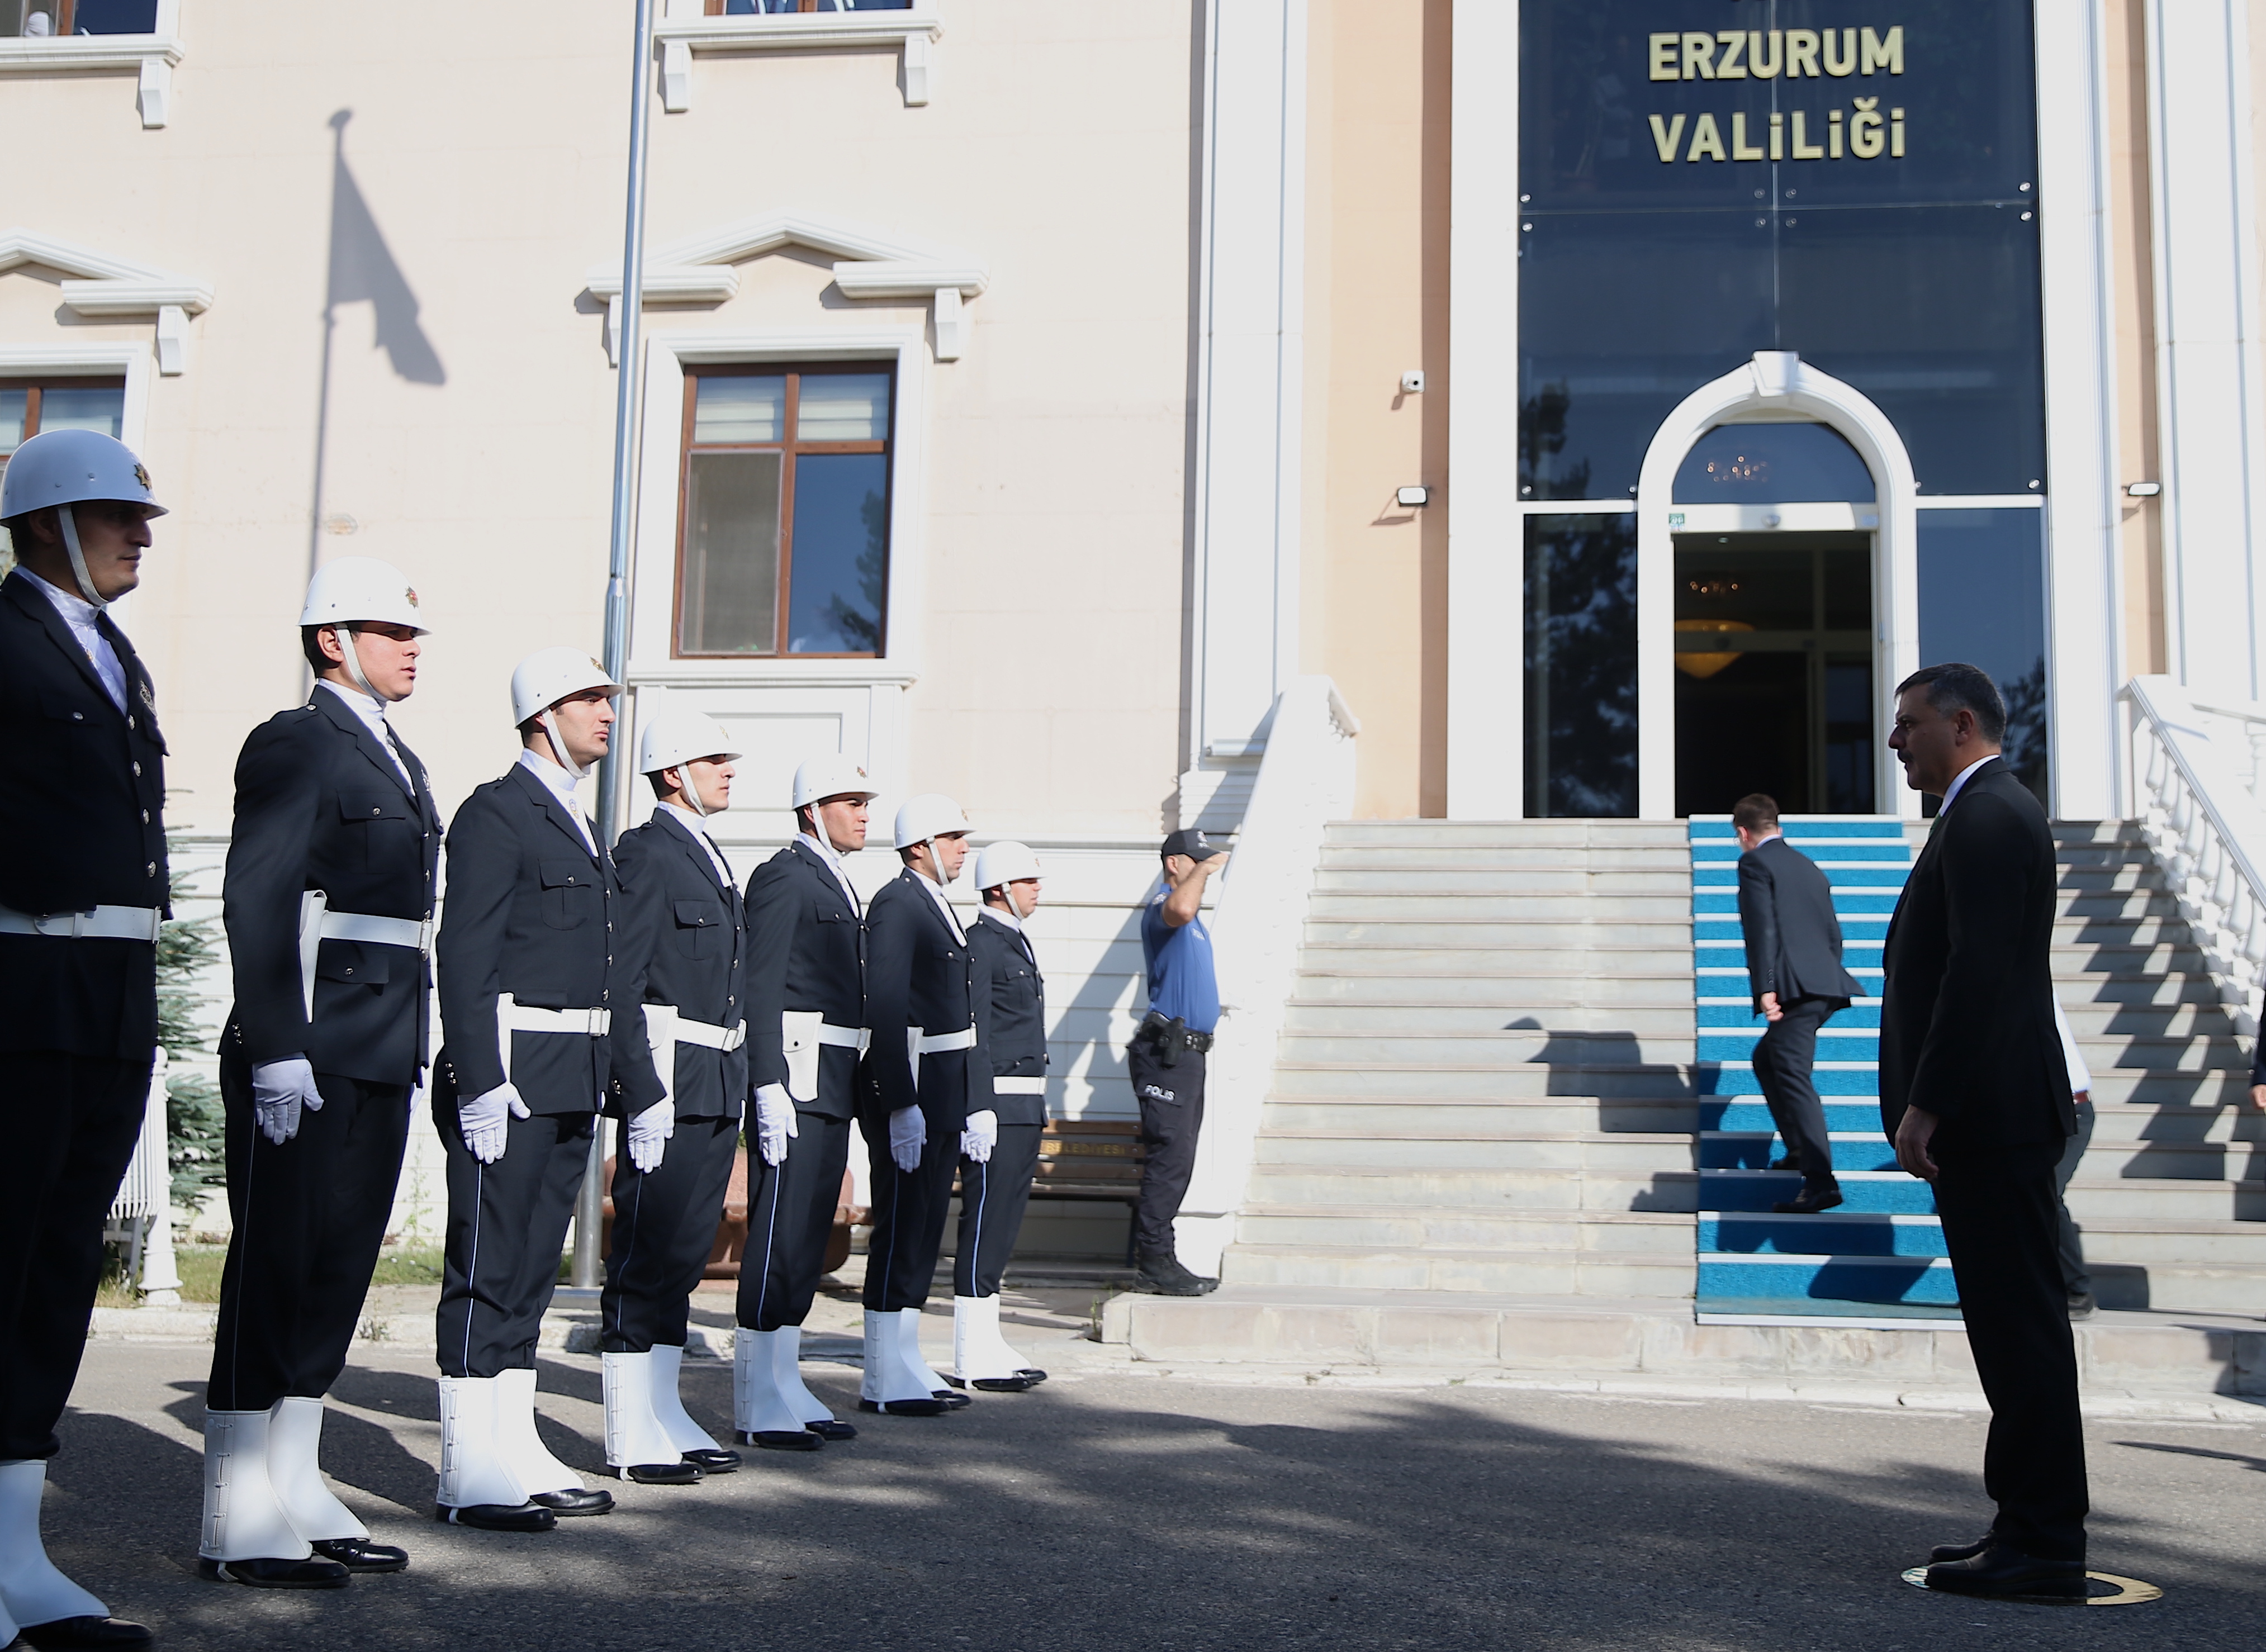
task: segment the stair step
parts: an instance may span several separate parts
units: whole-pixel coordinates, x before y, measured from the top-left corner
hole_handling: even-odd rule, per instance
[[[1222,1269],[1239,1286],[1301,1286],[1349,1290],[1577,1296],[1690,1297],[1694,1268],[1688,1232],[1683,1232],[1674,1252],[1655,1255],[1582,1250],[1546,1249],[1528,1252],[1417,1248],[1398,1250],[1239,1243],[1230,1248]]]

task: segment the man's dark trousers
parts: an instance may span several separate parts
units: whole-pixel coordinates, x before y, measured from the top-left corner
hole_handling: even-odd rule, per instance
[[[813,1305],[847,1166],[850,1122],[800,1107],[796,1112],[797,1134],[788,1140],[786,1158],[776,1166],[764,1163],[755,1132],[750,1132],[748,1232],[735,1307],[735,1323],[764,1333],[803,1324]]]
[[[997,1295],[1028,1205],[1044,1126],[1034,1123],[1002,1123],[990,1159],[982,1164],[962,1157],[960,1166],[961,1207],[954,1261],[954,1296],[981,1297]]]
[[[1192,1177],[1204,1109],[1206,1053],[1186,1048],[1172,1052],[1159,1039],[1137,1038],[1128,1049],[1129,1073],[1141,1111],[1141,1138],[1147,1150],[1135,1221],[1135,1237],[1137,1252],[1169,1254],[1174,1251],[1173,1224]],[[1177,1056],[1168,1066],[1163,1058],[1168,1053]]]
[[[658,1346],[683,1347],[689,1332],[689,1297],[705,1275],[739,1144],[741,1124],[735,1116],[677,1120],[662,1163],[651,1172],[639,1172],[626,1151],[617,1151],[610,1188],[613,1210],[604,1286],[601,1297],[601,1349],[607,1353],[645,1353]]]
[[[2064,1144],[2055,1142],[1962,1146],[1947,1126],[1934,1137],[1935,1201],[1951,1255],[1970,1349],[1992,1412],[1985,1459],[1985,1490],[1999,1508],[1992,1532],[2009,1546],[2043,1560],[2083,1561],[2088,1496],[2074,1351],[2057,1242],[2059,1215],[2053,1173]]]
[[[482,1164],[464,1144],[457,1093],[445,1080],[434,1090],[434,1115],[445,1154],[449,1213],[442,1292],[436,1319],[436,1360],[443,1376],[488,1378],[506,1369],[533,1369],[541,1321],[554,1292],[566,1233],[588,1162],[596,1113],[544,1114],[507,1118],[507,1148],[501,1159]]]
[[[207,1407],[218,1411],[265,1411],[285,1397],[322,1398],[343,1370],[391,1210],[408,1130],[408,1088],[318,1073],[323,1108],[303,1110],[297,1134],[279,1146],[258,1129],[248,1061],[227,1050],[219,1067],[226,1117],[228,1194],[234,1230],[224,1276]]]
[[[59,1450],[54,1429],[77,1378],[103,1263],[104,1220],[133,1154],[146,1110],[153,1057],[134,1061],[40,1052],[0,1053],[0,1080],[10,1144],[11,1196],[0,1204],[0,1460],[46,1459]],[[29,946],[62,947],[90,943],[26,937]]]
[[[939,1258],[959,1156],[959,1130],[943,1131],[925,1107],[926,1138],[918,1164],[911,1173],[900,1172],[888,1151],[889,1115],[874,1105],[859,1120],[869,1149],[873,1223],[863,1297],[866,1309],[888,1312],[925,1305]],[[924,1092],[952,1093],[962,1090],[970,1051],[963,1049],[923,1056],[920,1084]]]
[[[1773,1119],[1790,1154],[1798,1160],[1806,1188],[1831,1188],[1836,1185],[1831,1145],[1824,1110],[1811,1076],[1818,1031],[1835,1009],[1832,1000],[1806,996],[1781,1006],[1780,1019],[1767,1025],[1753,1052],[1753,1067]]]

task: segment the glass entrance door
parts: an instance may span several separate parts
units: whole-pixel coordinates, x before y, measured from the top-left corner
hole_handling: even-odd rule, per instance
[[[1788,813],[1869,814],[1875,811],[1875,705],[1871,534],[1860,532],[1677,535],[1675,625],[1676,808],[1678,816],[1726,813],[1746,793],[1765,792]]]

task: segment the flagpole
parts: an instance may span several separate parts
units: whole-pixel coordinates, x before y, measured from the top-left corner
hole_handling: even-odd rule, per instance
[[[633,471],[642,365],[640,355],[648,123],[654,39],[653,0],[636,0],[623,274],[615,358],[618,379],[609,570],[605,600],[603,665],[617,682],[624,679],[627,640],[627,591],[634,487]],[[594,1129],[589,1163],[577,1204],[571,1279],[575,1287],[588,1289],[599,1285],[599,1246],[606,1131],[602,1117]],[[610,849],[617,835],[623,743],[631,736],[626,723],[618,723],[599,773],[597,804],[599,840]]]

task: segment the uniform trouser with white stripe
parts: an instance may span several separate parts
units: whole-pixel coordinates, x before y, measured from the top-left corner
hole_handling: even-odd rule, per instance
[[[996,1295],[1027,1210],[1038,1159],[1042,1128],[1042,1124],[1001,1124],[990,1159],[982,1165],[963,1157],[960,1164],[961,1210],[958,1226],[954,1275],[955,1297],[981,1297]]]
[[[537,1114],[527,1119],[508,1118],[506,1151],[495,1163],[482,1165],[464,1144],[454,1093],[444,1086],[435,1089],[434,1116],[445,1153],[448,1202],[443,1286],[436,1319],[436,1358],[443,1376],[488,1378],[508,1369],[533,1369],[542,1318],[553,1294],[565,1240],[589,1155],[595,1113]]]
[[[797,1135],[788,1140],[786,1158],[777,1167],[764,1164],[752,1131],[749,1140],[749,1229],[740,1273],[735,1319],[740,1327],[765,1332],[803,1324],[811,1308],[830,1241],[847,1161],[850,1121],[797,1109]]]
[[[926,1142],[915,1171],[900,1173],[888,1151],[888,1113],[875,1107],[861,1116],[860,1126],[869,1148],[873,1226],[863,1297],[866,1310],[893,1312],[925,1305],[941,1247],[959,1154],[959,1125],[942,1129],[932,1114],[927,1116]],[[929,1094],[951,1094],[965,1082],[966,1050],[925,1056],[922,1064],[923,1090]]]
[[[230,1052],[221,1060],[220,1078],[226,1111],[226,1154],[232,1229],[223,1275],[207,1405],[216,1411],[266,1411],[284,1397],[321,1398],[343,1370],[391,1214],[407,1135],[409,1088],[318,1073],[323,1108],[302,1111],[297,1135],[278,1145],[258,1130],[248,1063]]]
[[[625,1151],[617,1153],[611,1184],[613,1212],[604,1288],[601,1298],[601,1348],[606,1353],[646,1353],[656,1345],[682,1348],[687,1341],[689,1296],[702,1280],[714,1242],[740,1138],[741,1124],[736,1118],[678,1119],[658,1167],[640,1173]]]

